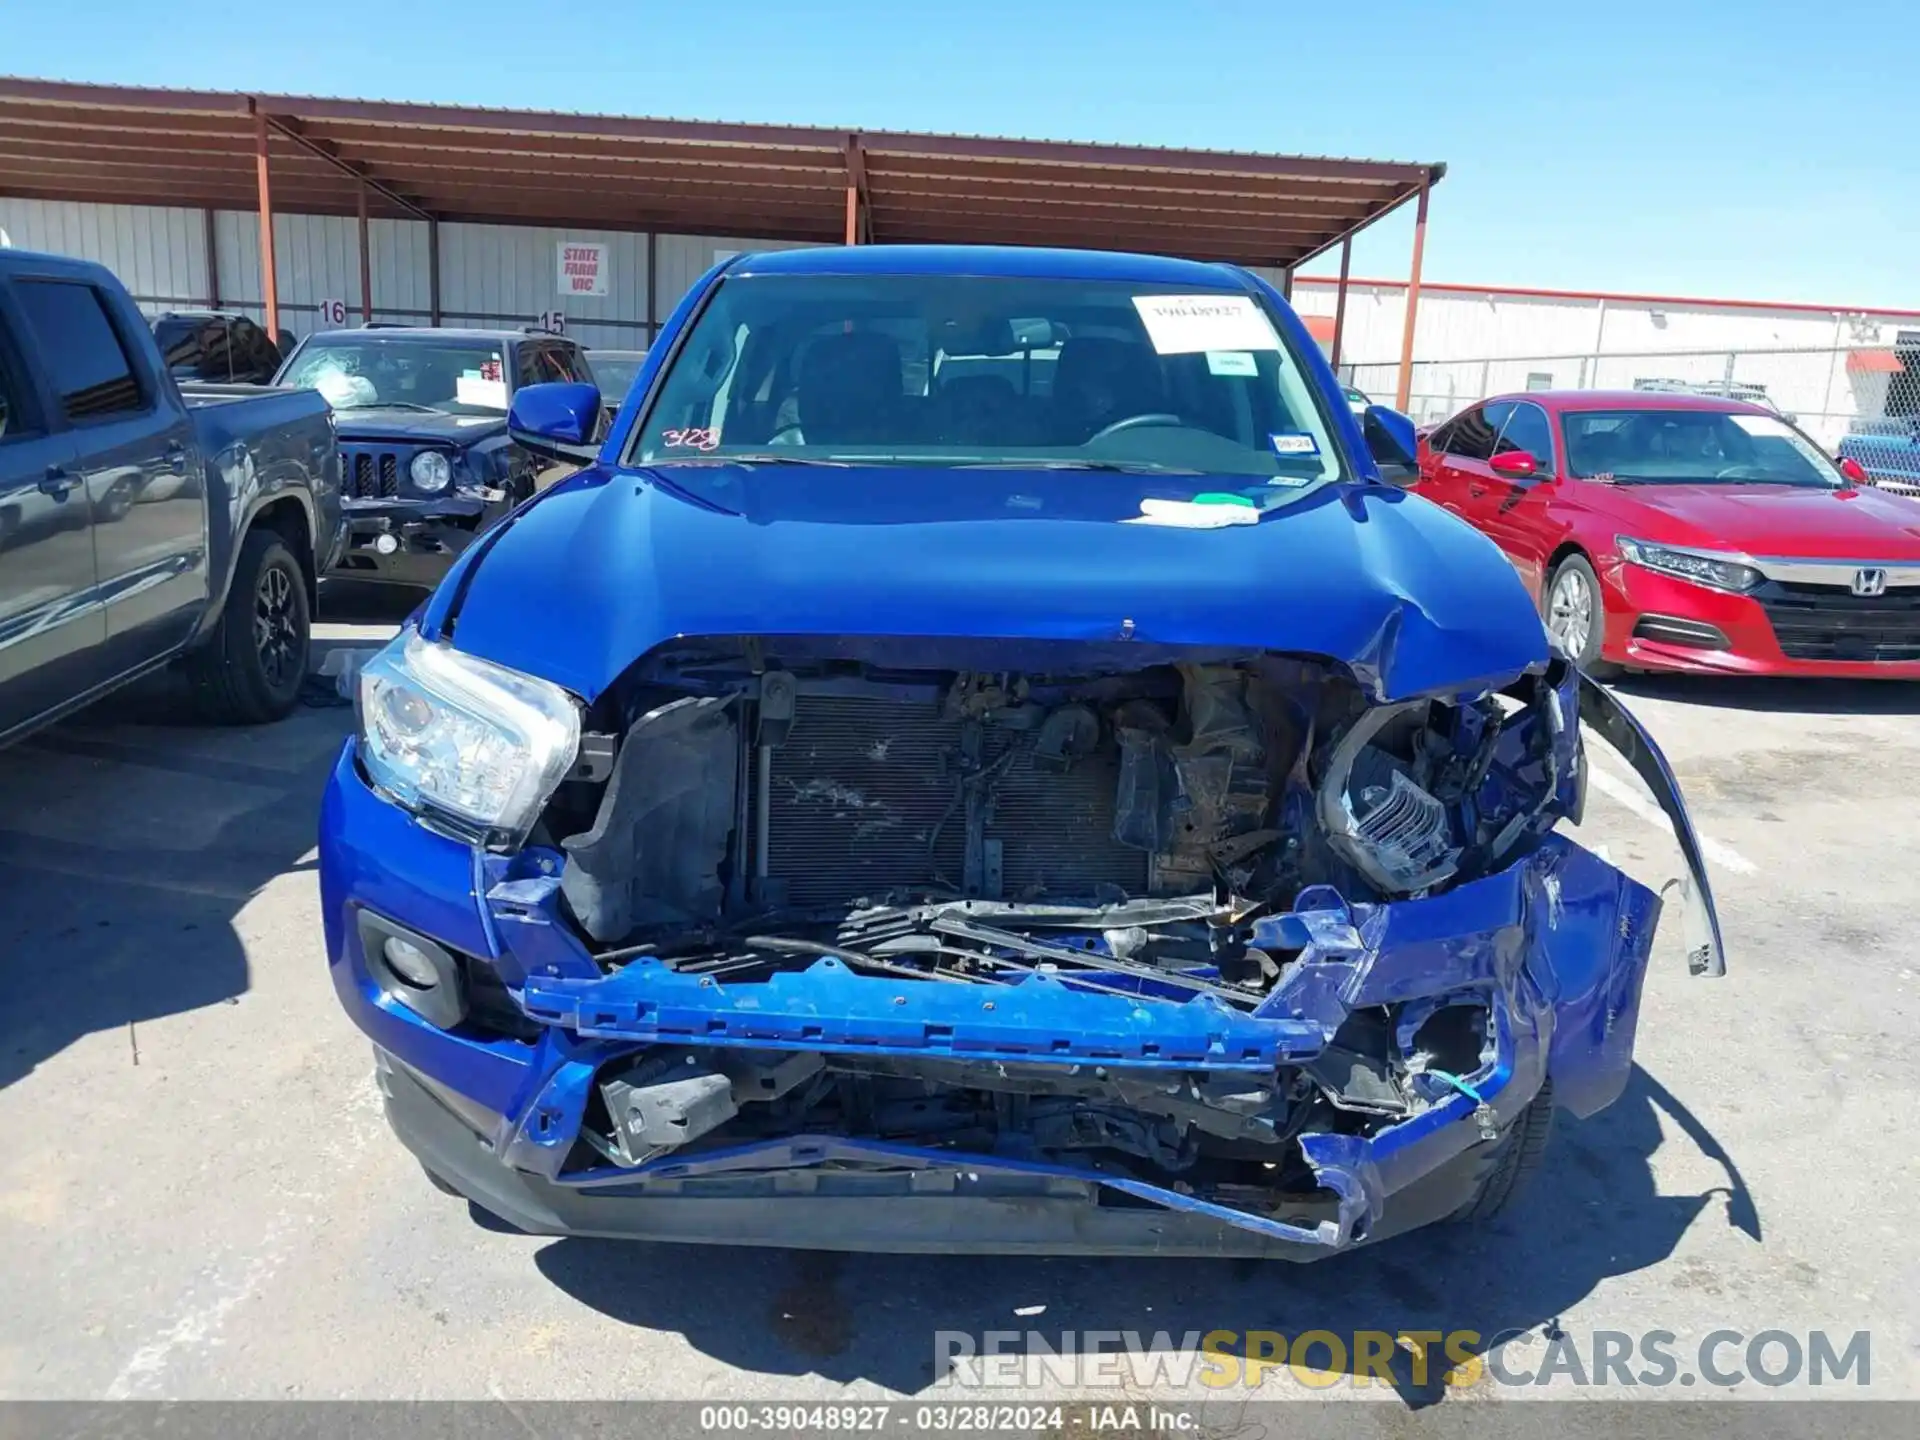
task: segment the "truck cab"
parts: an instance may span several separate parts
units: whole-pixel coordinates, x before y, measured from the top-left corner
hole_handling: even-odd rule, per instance
[[[128,293],[105,267],[61,257],[0,250],[0,743],[26,733],[155,668],[182,660],[209,717],[242,722],[277,718],[296,703],[306,659],[315,574],[339,544],[338,456],[324,402],[308,393],[182,391]]]

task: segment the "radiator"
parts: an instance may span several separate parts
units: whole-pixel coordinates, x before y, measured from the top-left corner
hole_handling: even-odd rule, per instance
[[[1148,887],[1149,856],[1112,839],[1119,754],[1110,741],[1063,773],[1034,765],[1034,733],[943,718],[940,705],[884,699],[802,695],[785,743],[769,752],[766,874],[794,905],[828,905],[893,889],[941,886],[990,898],[1091,897],[1114,887],[1139,895]],[[979,801],[980,837],[969,866],[968,815],[961,785],[969,742],[978,747],[977,767],[992,775]]]

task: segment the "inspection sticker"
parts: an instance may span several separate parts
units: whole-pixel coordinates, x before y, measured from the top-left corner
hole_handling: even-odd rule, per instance
[[[1211,350],[1205,353],[1210,374],[1221,376],[1258,377],[1258,368],[1255,356],[1247,351],[1225,351]]]
[[[1316,439],[1310,433],[1298,432],[1280,432],[1269,435],[1270,444],[1276,454],[1288,458],[1317,456],[1320,452]]]
[[[1197,295],[1145,295],[1132,297],[1154,350],[1162,355],[1215,351],[1278,351],[1281,347],[1276,332],[1250,296],[1201,293]]]

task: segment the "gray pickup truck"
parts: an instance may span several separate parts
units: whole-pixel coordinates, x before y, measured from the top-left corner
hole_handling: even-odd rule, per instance
[[[317,392],[233,386],[181,387],[169,374],[148,326],[117,279],[99,264],[0,248],[0,745],[172,662],[184,666],[205,718],[224,723],[261,723],[284,716],[297,704],[306,668],[316,581],[344,544],[338,453],[330,407]]]

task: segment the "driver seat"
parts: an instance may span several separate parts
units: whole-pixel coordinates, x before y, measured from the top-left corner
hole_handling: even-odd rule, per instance
[[[1151,348],[1135,342],[1099,337],[1080,337],[1067,340],[1060,350],[1052,387],[1057,444],[1080,445],[1109,424],[1136,415],[1169,410],[1161,363]]]

